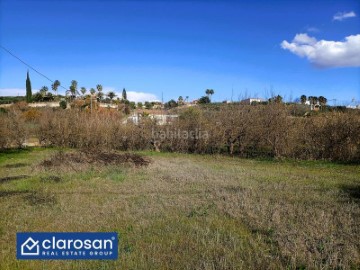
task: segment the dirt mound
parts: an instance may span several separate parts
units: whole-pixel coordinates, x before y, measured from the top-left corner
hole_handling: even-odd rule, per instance
[[[134,167],[147,166],[150,162],[150,160],[137,154],[131,153],[118,153],[114,152],[92,151],[87,151],[67,152],[59,151],[50,158],[45,160],[40,163],[40,166],[47,168],[62,166],[66,165],[75,169],[79,165],[86,164],[113,165],[117,165],[128,164],[136,166]]]

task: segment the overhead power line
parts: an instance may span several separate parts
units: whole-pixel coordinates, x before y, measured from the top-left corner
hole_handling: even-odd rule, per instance
[[[54,80],[50,79],[50,78],[39,71],[37,70],[33,67],[17,56],[9,50],[0,44],[0,47],[9,54],[18,60],[29,68],[37,73],[41,76],[48,80],[49,81],[53,83],[54,83]],[[61,85],[60,86],[60,87],[66,90],[69,90]]]

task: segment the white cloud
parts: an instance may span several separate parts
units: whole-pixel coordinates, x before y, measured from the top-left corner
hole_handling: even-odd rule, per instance
[[[321,31],[317,28],[315,27],[314,27],[308,27],[305,29],[309,32],[311,32],[316,33]]]
[[[127,99],[130,101],[138,102],[153,101],[158,101],[157,96],[151,93],[148,93],[136,91],[130,91],[126,90],[127,94]],[[117,91],[114,87],[104,86],[103,88],[103,92],[106,96],[106,94],[111,91],[116,93],[116,97],[121,98],[122,96],[122,89],[121,91]]]
[[[151,93],[140,92],[134,91],[126,91],[127,93],[127,99],[130,101],[137,102],[154,101],[158,101],[157,96]],[[116,92],[117,97],[121,98],[122,96],[122,92]]]
[[[355,12],[351,11],[352,12],[340,12],[336,13],[333,17],[333,20],[341,21],[348,18],[355,17],[356,17],[356,16]]]
[[[316,43],[318,41],[315,38],[311,37],[306,34],[300,33],[302,34],[298,34],[294,37],[293,42],[297,43],[298,44],[310,44],[312,45]]]
[[[325,68],[334,67],[360,67],[360,34],[348,36],[344,41],[331,41],[323,40],[317,41],[316,39],[305,34],[297,34],[292,42],[282,41],[281,46],[282,48],[291,52],[301,57],[307,58],[310,62],[316,66]]]
[[[26,94],[26,90],[21,88],[3,88],[1,89],[0,90],[0,96],[24,96]],[[33,91],[34,93],[34,90]]]
[[[156,95],[149,93],[139,92],[131,91],[127,91],[127,97],[129,101],[139,102],[152,101],[158,101]]]

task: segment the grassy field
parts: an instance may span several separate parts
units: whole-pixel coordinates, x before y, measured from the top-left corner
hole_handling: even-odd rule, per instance
[[[0,269],[250,269],[360,269],[360,167],[355,165],[345,165],[323,162],[250,160],[227,157],[145,152],[139,153],[151,159],[150,165],[142,167],[109,165],[103,166],[93,164],[85,166],[51,168],[45,169],[39,164],[58,150],[36,148],[31,150],[11,151],[0,153]],[[117,231],[120,236],[119,257],[118,261],[16,261],[16,231]]]

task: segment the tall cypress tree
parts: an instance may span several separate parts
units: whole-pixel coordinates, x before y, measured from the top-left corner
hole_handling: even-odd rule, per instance
[[[122,96],[123,100],[127,100],[127,94],[125,88],[124,88],[122,92]]]
[[[31,102],[32,98],[32,92],[31,83],[29,75],[29,71],[27,71],[26,87],[26,100],[28,103]]]

